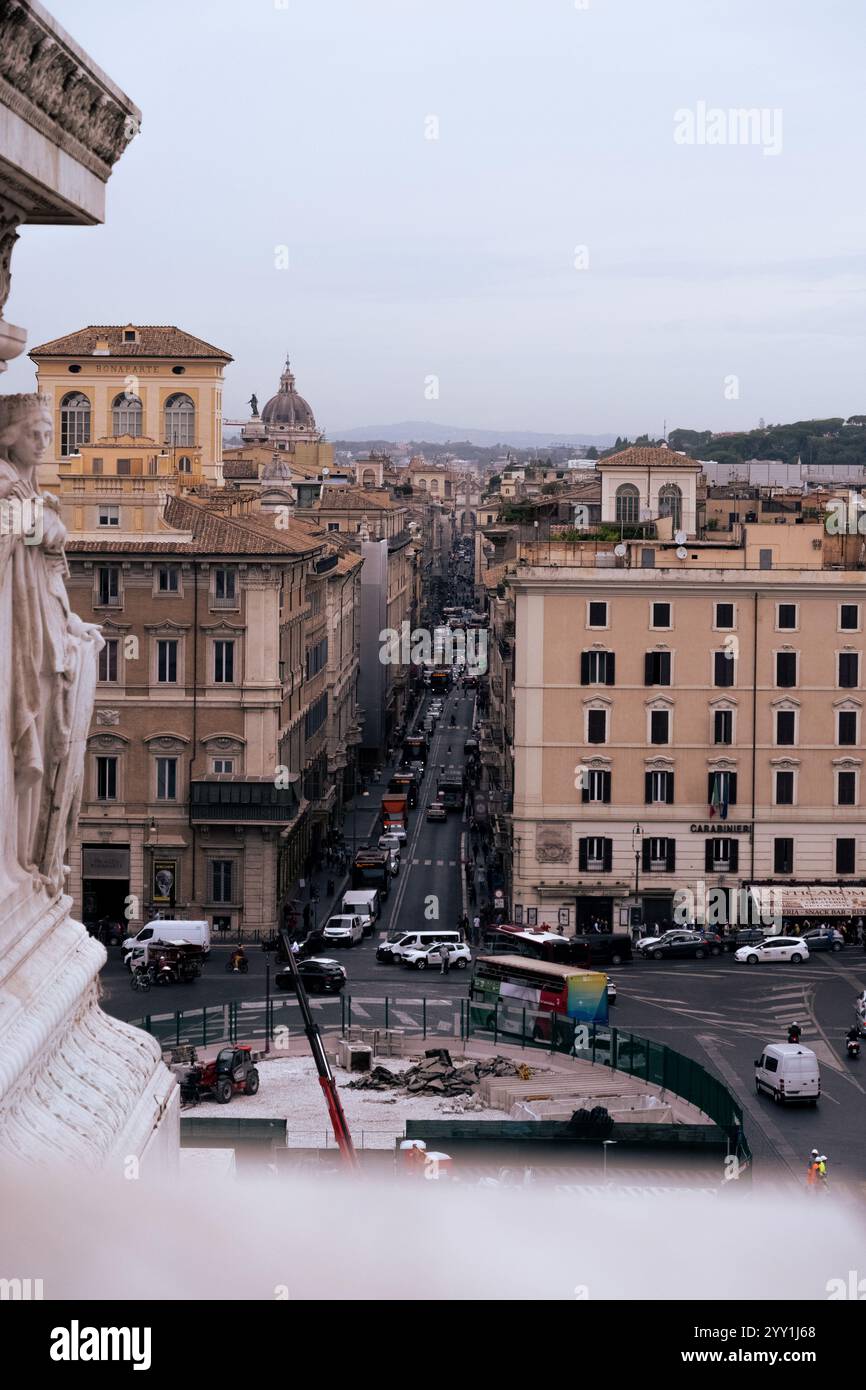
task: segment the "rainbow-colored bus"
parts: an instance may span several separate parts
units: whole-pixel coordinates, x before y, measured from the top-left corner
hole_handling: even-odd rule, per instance
[[[554,1046],[571,1048],[575,1022],[605,1025],[608,1021],[607,976],[601,972],[581,970],[572,966],[514,956],[499,955],[476,957],[470,992],[470,1026],[478,1030],[494,1030],[500,1035],[549,1042],[555,1014]]]

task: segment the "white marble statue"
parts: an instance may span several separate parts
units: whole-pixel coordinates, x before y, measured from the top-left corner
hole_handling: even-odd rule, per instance
[[[0,505],[5,519],[26,514],[7,505],[13,500],[27,504],[40,521],[36,532],[26,535],[7,524],[0,526],[0,650],[3,654],[0,693],[0,895],[29,877],[42,884],[51,895],[62,891],[67,832],[79,806],[86,740],[94,695],[96,653],[103,644],[98,627],[84,623],[71,612],[66,591],[65,531],[57,499],[36,489],[36,467],[50,450],[52,435],[51,399],[35,395],[0,395]]]

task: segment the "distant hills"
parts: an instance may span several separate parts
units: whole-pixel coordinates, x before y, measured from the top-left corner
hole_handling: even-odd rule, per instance
[[[426,443],[444,445],[464,442],[480,447],[546,448],[550,446],[580,445],[594,445],[600,449],[609,447],[615,440],[613,434],[593,435],[576,431],[572,433],[545,433],[534,431],[477,429],[414,420],[384,425],[358,427],[348,430],[328,430],[329,437],[338,443]]]

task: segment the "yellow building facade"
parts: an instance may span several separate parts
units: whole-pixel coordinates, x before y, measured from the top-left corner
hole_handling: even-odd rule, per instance
[[[86,450],[91,458],[108,455],[112,441],[122,441],[128,452],[112,451],[118,458],[170,453],[173,472],[190,473],[195,469],[206,483],[222,485],[222,396],[224,367],[233,360],[228,353],[173,326],[139,326],[130,324],[88,327],[34,348],[29,354],[36,367],[39,392],[51,398],[54,415],[54,459],[40,466],[40,484],[57,489],[63,477],[79,472]],[[127,446],[139,442],[138,450]]]

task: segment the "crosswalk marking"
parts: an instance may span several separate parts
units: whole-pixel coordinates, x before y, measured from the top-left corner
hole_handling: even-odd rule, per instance
[[[403,1010],[396,1009],[392,1012],[396,1013],[397,1020],[405,1026],[416,1028],[420,1026],[414,1018]]]
[[[437,867],[443,867],[444,865],[444,860],[439,859],[436,862]]]

